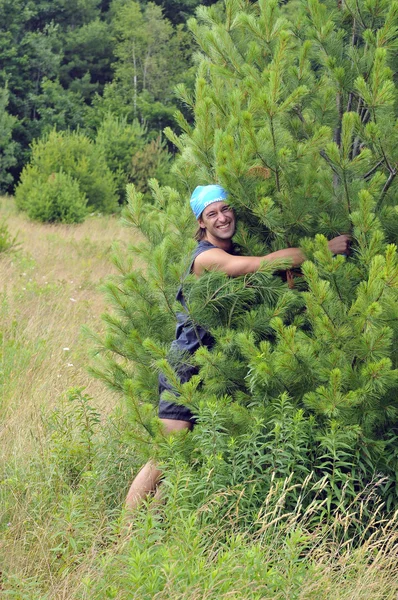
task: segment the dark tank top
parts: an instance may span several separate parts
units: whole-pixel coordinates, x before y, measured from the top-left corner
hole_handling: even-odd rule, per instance
[[[171,355],[175,354],[186,353],[192,354],[201,346],[211,347],[214,341],[211,335],[202,327],[193,323],[189,316],[184,312],[180,312],[176,314],[177,321],[175,339],[171,345]],[[205,240],[200,240],[192,255],[191,262],[187,274],[192,272],[193,265],[197,257],[203,252],[217,247]],[[177,292],[176,299],[184,308],[187,308],[183,292],[183,286],[181,285]]]
[[[187,312],[179,312],[176,316],[177,321],[175,339],[171,344],[169,353],[168,360],[175,370],[182,382],[188,381],[192,376],[198,372],[197,368],[189,364],[184,360],[184,356],[191,355],[201,346],[210,348],[214,345],[214,340],[210,333],[198,324],[193,323]],[[203,252],[216,247],[208,241],[202,240],[198,244],[192,255],[191,262],[187,271],[187,275],[192,271],[193,265],[196,258]],[[159,390],[160,394],[165,390],[174,390],[163,373],[159,373]],[[178,290],[176,300],[185,308],[187,308],[183,292],[183,283]],[[234,254],[234,249],[229,253]]]

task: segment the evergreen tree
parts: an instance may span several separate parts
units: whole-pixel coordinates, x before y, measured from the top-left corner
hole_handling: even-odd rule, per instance
[[[60,80],[64,88],[83,95],[86,102],[90,103],[95,92],[102,93],[104,85],[112,79],[111,64],[113,60],[113,45],[109,24],[98,18],[68,32],[64,36],[64,55],[60,70]]]
[[[114,212],[117,207],[116,184],[113,176],[107,164],[103,148],[93,142],[81,132],[58,132],[54,129],[46,136],[32,144],[32,154],[30,163],[25,166],[22,172],[20,181],[16,189],[15,198],[17,207],[31,215],[30,204],[34,201],[35,206],[41,202],[53,204],[53,199],[65,178],[53,176],[61,172],[70,179],[65,184],[68,189],[62,199],[62,207],[61,215],[68,211],[68,199],[71,199],[76,188],[74,181],[79,189],[79,194],[75,193],[78,206],[79,220],[82,220],[82,207],[87,203],[91,210],[96,210],[107,213]],[[44,195],[40,201],[40,190],[42,186],[48,187],[49,181],[48,198]],[[45,220],[44,215],[53,213],[52,206],[50,211],[44,210],[40,211],[40,220]],[[75,201],[71,200],[70,212]]]
[[[114,176],[119,202],[121,204],[125,203],[126,186],[130,180],[132,158],[138,151],[142,149],[145,143],[145,129],[136,120],[131,124],[127,124],[127,119],[122,117],[118,118],[109,113],[104,119],[97,131],[96,138],[96,145],[103,153],[108,167]]]
[[[0,87],[9,86],[9,113],[17,118],[13,133],[16,164],[9,168],[9,191],[11,191],[30,155],[30,144],[53,129],[63,130],[80,128],[93,138],[103,119],[110,113],[117,117],[127,117],[130,124],[137,118],[147,127],[149,142],[157,138],[165,125],[173,122],[173,115],[176,105],[173,88],[178,81],[193,82],[193,76],[190,72],[192,48],[191,38],[182,24],[175,26],[163,16],[161,7],[151,3],[140,5],[132,0],[114,0],[108,3],[97,0],[50,1],[0,0]],[[185,7],[193,12],[193,5],[188,2]],[[184,3],[177,4],[179,11],[183,9]]]
[[[378,489],[390,509],[397,503],[398,372],[397,367],[398,303],[396,172],[398,163],[397,78],[398,3],[377,0],[337,3],[330,0],[262,0],[254,3],[226,0],[223,13],[216,7],[200,8],[190,27],[200,48],[195,94],[178,85],[179,98],[193,111],[193,127],[179,113],[176,119],[184,134],[166,133],[180,150],[176,173],[186,192],[181,194],[151,182],[154,201],[150,204],[132,187],[126,221],[144,235],[144,243],[131,249],[133,259],[116,258],[121,278],[107,287],[116,312],[106,317],[108,334],[102,346],[104,361],[93,370],[126,396],[134,415],[152,435],[156,430],[152,406],[157,404],[157,372],[162,369],[198,418],[198,425],[183,442],[156,437],[153,446],[172,481],[184,480],[181,503],[207,506],[202,514],[227,514],[234,501],[245,523],[258,519],[263,499],[271,487],[289,477],[289,491],[283,494],[288,507],[299,498],[308,504],[316,499],[318,517],[361,501],[374,478],[386,477]],[[286,246],[301,246],[307,258],[292,290],[277,273],[284,265],[267,266],[251,276],[230,278],[215,272],[183,280],[190,319],[208,329],[216,340],[213,350],[202,348],[190,359],[200,368],[198,376],[181,385],[166,357],[179,307],[174,300],[175,291],[186,273],[194,225],[187,199],[195,185],[217,182],[227,188],[240,225],[235,239],[243,254],[263,255]],[[353,237],[351,256],[331,256],[326,239],[349,231]],[[310,478],[314,485],[304,500],[300,486]],[[209,501],[211,494],[221,492],[217,500]]]
[[[35,97],[36,111],[40,121],[40,133],[42,138],[55,128],[59,131],[69,130],[73,131],[79,128],[84,129],[86,118],[89,112],[89,107],[85,104],[83,96],[80,92],[75,92],[70,89],[63,88],[59,81],[43,78],[41,82],[41,92]]]
[[[7,112],[8,100],[8,89],[0,89],[0,192],[5,192],[12,179],[11,174],[7,171],[16,163],[15,152],[15,144],[12,140],[12,132],[15,125],[16,118],[12,116]]]

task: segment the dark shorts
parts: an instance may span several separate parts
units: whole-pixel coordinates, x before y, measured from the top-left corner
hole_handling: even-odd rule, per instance
[[[159,418],[163,419],[180,420],[189,422],[193,424],[197,421],[196,420],[191,411],[187,406],[166,400],[162,397],[164,392],[166,391],[173,394],[178,397],[178,393],[167,380],[165,376],[161,373],[159,376],[159,407],[158,414]],[[193,367],[189,367],[178,373],[181,381],[183,383],[187,382],[198,371]]]
[[[158,414],[159,418],[163,419],[180,420],[189,422],[194,424],[196,422],[195,418],[189,408],[181,404],[171,402],[164,400],[160,397]]]

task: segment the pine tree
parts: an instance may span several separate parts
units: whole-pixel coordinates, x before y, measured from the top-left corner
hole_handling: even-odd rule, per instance
[[[396,347],[398,331],[397,288],[398,284],[396,178],[398,161],[397,78],[398,3],[381,0],[335,2],[314,0],[258,1],[226,0],[224,9],[201,7],[189,25],[199,47],[195,93],[178,85],[179,99],[193,111],[194,126],[177,114],[183,133],[179,138],[169,129],[166,134],[181,152],[175,170],[185,194],[152,183],[153,202],[149,205],[132,186],[125,221],[143,234],[143,242],[131,249],[131,260],[116,259],[121,275],[107,290],[117,312],[106,317],[108,336],[102,346],[106,359],[93,370],[125,395],[136,416],[158,441],[152,443],[175,482],[182,472],[189,475],[181,501],[193,505],[208,502],[210,494],[223,491],[224,497],[209,512],[224,514],[235,497],[244,521],[254,521],[269,488],[288,477],[291,487],[284,501],[295,503],[304,480],[314,482],[306,501],[319,500],[318,517],[360,501],[375,478],[389,510],[397,503],[398,372]],[[279,274],[286,264],[264,267],[258,273],[232,279],[214,271],[197,280],[190,275],[183,282],[190,318],[209,329],[217,342],[212,350],[202,348],[191,359],[201,370],[190,382],[181,385],[167,359],[167,348],[172,338],[176,311],[175,292],[186,272],[194,223],[187,200],[195,185],[215,182],[227,188],[238,219],[237,243],[243,254],[262,255],[284,247],[300,245],[307,258],[291,290]],[[163,370],[198,417],[198,426],[183,442],[157,438],[152,406],[157,404],[156,371]],[[331,255],[326,240],[343,232],[352,234],[352,250],[349,257]]]
[[[8,169],[16,164],[16,159],[15,154],[16,148],[16,144],[12,140],[12,132],[16,122],[16,118],[9,114],[7,110],[8,102],[8,92],[7,88],[0,88],[0,191],[5,192],[13,177],[9,174]]]

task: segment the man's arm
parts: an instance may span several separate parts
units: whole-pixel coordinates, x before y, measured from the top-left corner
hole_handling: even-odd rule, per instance
[[[252,273],[258,270],[262,263],[283,260],[290,262],[290,267],[299,267],[305,260],[305,256],[299,248],[288,248],[271,253],[267,255],[258,257],[250,256],[238,256],[232,255],[219,248],[214,248],[201,253],[196,259],[194,263],[193,271],[196,275],[200,275],[206,270],[215,270],[223,272],[232,277]],[[329,241],[329,249],[335,254],[344,254],[348,253],[350,237],[346,235],[341,235]]]

